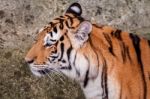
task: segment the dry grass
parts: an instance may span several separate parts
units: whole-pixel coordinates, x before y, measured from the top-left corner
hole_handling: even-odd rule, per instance
[[[68,79],[67,77],[63,77],[54,75],[49,75],[53,78],[53,82],[48,76],[46,76],[42,78],[38,78],[32,75],[28,67],[25,63],[23,59],[24,54],[25,53],[20,50],[14,49],[10,49],[6,51],[6,49],[1,49],[0,52],[0,94],[0,99],[84,99],[84,97],[78,85],[73,81]],[[61,79],[65,82],[63,82],[58,78],[61,77]]]

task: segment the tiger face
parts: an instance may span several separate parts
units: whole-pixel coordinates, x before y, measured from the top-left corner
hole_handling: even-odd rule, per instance
[[[62,72],[70,76],[72,75],[75,76],[73,73],[74,73],[72,67],[74,63],[73,62],[75,59],[75,54],[79,48],[81,48],[86,42],[88,38],[91,31],[92,31],[92,27],[91,23],[85,20],[81,17],[81,13],[82,13],[81,7],[78,3],[74,3],[69,7],[64,16],[59,16],[61,17],[56,18],[52,21],[45,27],[39,33],[37,37],[37,41],[33,44],[31,49],[28,52],[25,58],[26,62],[28,63],[33,74],[37,76],[41,76],[46,74],[52,71],[57,71]]]

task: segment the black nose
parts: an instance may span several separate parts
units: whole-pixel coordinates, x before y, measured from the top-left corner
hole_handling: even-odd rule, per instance
[[[26,62],[30,64],[34,62],[34,60],[33,60],[29,61]]]
[[[29,64],[33,63],[35,61],[27,58],[26,59],[25,57],[25,61]]]

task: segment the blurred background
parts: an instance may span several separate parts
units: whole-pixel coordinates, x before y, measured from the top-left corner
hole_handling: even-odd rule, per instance
[[[64,76],[62,76],[55,74],[50,74],[51,78],[48,75],[42,78],[38,78],[32,75],[28,67],[24,61],[24,57],[27,51],[31,46],[33,41],[37,34],[37,31],[53,19],[54,17],[62,15],[70,4],[78,1],[82,5],[83,11],[83,16],[87,19],[92,21],[92,22],[104,25],[110,25],[117,28],[130,32],[138,34],[150,39],[150,0],[0,0],[0,99],[85,99],[83,94],[78,84]]]

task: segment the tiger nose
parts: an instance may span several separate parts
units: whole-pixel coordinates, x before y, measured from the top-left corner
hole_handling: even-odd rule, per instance
[[[25,57],[25,61],[30,64],[34,62],[34,60],[29,58]]]

